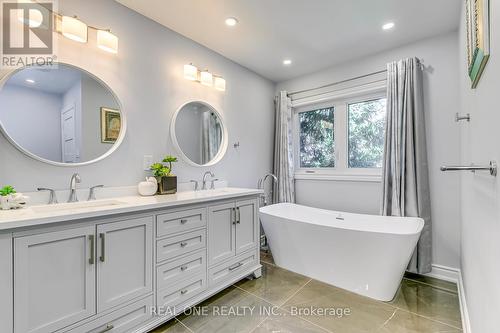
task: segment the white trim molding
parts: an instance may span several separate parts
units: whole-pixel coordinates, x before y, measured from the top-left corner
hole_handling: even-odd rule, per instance
[[[463,333],[472,333],[471,329],[469,316],[466,298],[465,288],[461,270],[445,266],[433,264],[431,273],[425,274],[427,276],[451,282],[455,282],[457,285],[458,295],[460,307],[462,323],[462,327]]]

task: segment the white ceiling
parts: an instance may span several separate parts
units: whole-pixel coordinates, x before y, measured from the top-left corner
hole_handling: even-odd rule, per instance
[[[76,84],[81,78],[81,73],[79,70],[61,65],[60,64],[57,68],[49,69],[37,67],[29,67],[19,71],[10,77],[6,84],[9,85],[20,86],[52,94],[64,94]],[[27,79],[35,81],[31,83],[26,82]]]
[[[115,0],[134,10],[252,70],[276,82],[317,71],[330,66],[379,52],[422,39],[458,29],[462,1],[456,0],[196,0]],[[232,15],[240,21],[236,27],[227,27],[223,21]],[[392,31],[383,31],[380,26],[389,21],[395,22],[396,26]],[[287,67],[283,66],[282,61],[286,58],[293,59],[293,64]]]

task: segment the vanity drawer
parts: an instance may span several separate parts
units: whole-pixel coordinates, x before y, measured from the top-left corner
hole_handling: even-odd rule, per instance
[[[194,209],[176,212],[157,215],[156,219],[157,237],[169,235],[181,232],[188,231],[193,229],[202,227],[206,227],[206,208],[200,208],[198,209]]]
[[[99,318],[91,322],[75,328],[74,330],[67,331],[73,333],[90,333],[107,332],[111,333],[126,332],[152,318],[151,309],[153,305],[153,296],[149,296],[149,297],[117,310],[109,314]]]
[[[202,274],[206,272],[206,251],[202,250],[177,260],[161,265],[157,267],[157,289],[159,290],[165,288],[194,275]]]
[[[169,288],[164,289],[157,292],[157,306],[166,308],[169,307],[175,307],[183,303],[189,299],[201,293],[206,290],[207,286],[206,279],[206,273],[201,274],[185,280]],[[171,308],[167,310],[173,313],[174,309]]]
[[[173,259],[178,256],[200,249],[205,248],[206,244],[206,230],[202,229],[173,237],[168,238],[157,241],[157,262],[161,262],[166,260]]]
[[[240,272],[244,271],[249,268],[258,264],[257,253],[254,249],[253,251],[242,254],[229,261],[209,269],[208,274],[209,286],[215,286],[240,274]]]

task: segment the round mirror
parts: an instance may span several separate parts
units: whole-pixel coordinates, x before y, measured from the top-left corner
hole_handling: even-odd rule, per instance
[[[187,102],[179,108],[174,115],[171,126],[172,141],[182,157],[190,164],[196,166],[208,166],[213,165],[220,161],[224,155],[227,149],[227,134],[221,114],[213,107],[205,102],[199,101]]]
[[[19,69],[3,78],[0,84],[0,128],[7,139],[20,150],[29,156],[44,162],[60,166],[86,165],[101,160],[117,149],[125,134],[125,118],[116,96],[106,84],[88,72],[73,66],[61,63],[50,66],[31,66]]]

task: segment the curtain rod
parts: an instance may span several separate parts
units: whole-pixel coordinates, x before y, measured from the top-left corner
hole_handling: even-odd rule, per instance
[[[288,98],[294,95],[311,91],[326,88],[344,83],[359,79],[379,74],[386,73],[388,69],[383,69],[385,70],[382,70],[363,75],[351,78],[325,85],[313,88],[292,92],[287,94]],[[422,60],[418,58],[416,58],[418,66],[419,66],[422,71],[426,68],[425,67]]]
[[[289,97],[293,95],[294,95],[311,91],[326,88],[344,83],[363,78],[379,74],[385,73],[388,71],[385,69],[383,70],[382,70],[363,75],[347,79],[329,84],[317,87],[289,93],[288,94]]]

